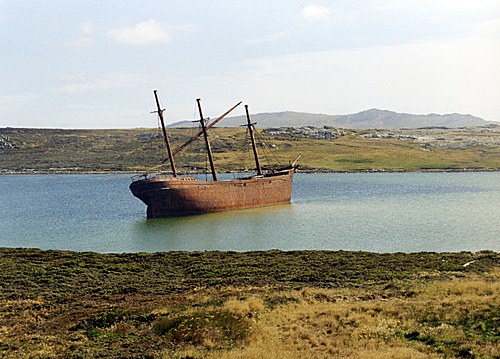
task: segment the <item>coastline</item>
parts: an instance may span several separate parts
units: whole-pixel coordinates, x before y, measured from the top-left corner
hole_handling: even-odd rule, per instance
[[[431,168],[414,170],[396,169],[370,169],[348,170],[312,169],[299,169],[295,173],[314,174],[333,173],[416,173],[439,172],[447,173],[478,172],[500,172],[500,168],[446,168]],[[153,173],[146,171],[79,171],[56,170],[23,170],[19,171],[11,170],[0,170],[0,176],[3,175],[75,175],[82,174],[89,175],[96,174],[94,175],[107,174],[113,175],[120,174],[130,174],[130,176],[147,173]],[[178,174],[183,176],[196,175],[202,175],[207,173],[200,171],[193,171],[185,172],[179,171]],[[222,173],[234,174],[243,173],[248,173],[250,172],[236,171],[223,171]]]
[[[353,131],[336,138],[318,138],[305,131],[295,132],[288,128],[278,133],[266,135],[265,141],[259,144],[261,155],[270,150],[274,155],[266,161],[267,166],[286,164],[300,154],[302,159],[299,163],[301,172],[316,173],[355,172],[452,171],[500,171],[500,136],[496,128],[467,128],[463,129],[370,130]],[[0,147],[0,174],[21,174],[140,173],[160,168],[164,170],[170,168],[161,164],[166,153],[156,129],[104,130],[51,130],[29,129],[21,130],[3,129],[4,145]],[[215,161],[219,172],[241,172],[253,168],[253,161],[241,143],[246,143],[239,128],[213,128],[213,134],[216,138]],[[206,168],[206,160],[197,143],[176,157],[178,171],[190,173]],[[189,129],[175,129],[172,133],[172,143],[182,143],[191,136]]]

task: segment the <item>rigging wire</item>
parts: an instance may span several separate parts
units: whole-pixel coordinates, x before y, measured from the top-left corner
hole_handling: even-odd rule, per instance
[[[249,167],[252,167],[247,164],[249,150],[247,138],[248,138],[248,129],[245,134],[245,141],[244,141],[242,146],[243,150],[241,154],[238,150],[235,151],[235,155],[245,171],[248,171]]]
[[[258,141],[257,145],[259,150],[263,155],[270,170],[277,165],[272,165],[274,158],[274,163],[281,167],[281,162],[273,149],[267,144],[271,138],[264,138],[259,130],[258,132],[255,128],[254,133]],[[234,155],[242,167],[243,171],[248,171],[249,168],[254,169],[253,165],[249,166],[247,161],[249,156],[248,153],[251,145],[249,140],[250,136],[248,127],[245,132],[245,145],[237,146],[239,145],[234,146]],[[201,129],[201,125],[198,120],[193,120],[191,128],[191,138],[193,137],[196,131]],[[205,152],[205,168],[203,169],[206,177],[210,174],[208,159],[208,153]],[[158,137],[162,138],[160,119],[158,115],[157,122]],[[220,147],[220,141],[215,135],[212,139],[212,141],[215,145]],[[166,146],[165,146],[164,142],[162,140],[159,147],[162,155]],[[193,119],[196,118],[197,108],[196,103],[193,112]],[[159,169],[164,163],[151,167],[151,169]],[[193,161],[189,161],[191,162],[190,168],[197,168],[193,166]],[[209,118],[206,118],[205,121],[209,122]],[[238,141],[238,139],[233,138],[233,140]],[[193,153],[200,152],[195,150]],[[168,169],[168,164],[166,164],[167,168],[166,173]]]
[[[247,141],[249,137],[248,132],[248,128],[243,143],[239,137],[243,137],[241,135],[237,134],[236,138],[232,138],[231,142],[235,143],[235,146],[233,150],[234,156],[236,157],[237,163],[239,163],[245,173],[251,168],[254,169],[251,165],[248,165],[249,151],[249,141]],[[221,141],[215,137],[211,141],[215,146],[220,145]],[[242,143],[242,145],[238,146],[238,143]],[[226,143],[230,142],[229,138]]]
[[[280,166],[283,164],[281,162],[275,153],[272,149],[267,147],[267,143],[265,138],[263,137],[259,131],[255,131],[254,133],[258,139],[261,144],[262,151],[267,162],[269,167],[270,167],[272,162],[271,161],[270,157],[272,156],[277,164]]]
[[[152,166],[148,166],[145,170],[145,175],[155,172],[162,172],[161,169],[164,164],[162,162],[161,164],[161,160],[163,156],[165,145],[163,140],[159,116],[157,116],[157,134],[155,135],[153,134],[151,139],[150,140],[154,143],[157,138],[161,139],[159,146],[157,148],[158,152],[158,156],[160,157],[160,164],[157,164]],[[150,113],[157,113],[157,111],[154,111]],[[165,173],[167,172],[165,169]]]

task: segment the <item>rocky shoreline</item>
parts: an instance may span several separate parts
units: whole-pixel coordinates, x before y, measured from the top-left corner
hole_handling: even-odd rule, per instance
[[[434,168],[413,170],[397,169],[374,169],[348,170],[341,171],[317,168],[301,168],[299,167],[295,173],[316,174],[339,173],[420,173],[433,172],[437,173],[441,172],[445,173],[478,172],[500,172],[500,169],[472,168]],[[8,170],[0,170],[0,175],[67,175],[86,174],[90,175],[117,174],[126,174],[135,175],[142,174],[145,172],[122,171],[76,171],[60,169],[56,170],[34,170],[22,170],[18,171]],[[179,175],[202,175],[206,172],[196,171],[184,172],[178,171]],[[225,173],[245,173],[238,171],[226,171]]]

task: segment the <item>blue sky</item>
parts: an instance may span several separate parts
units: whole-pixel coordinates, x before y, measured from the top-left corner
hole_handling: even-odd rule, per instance
[[[201,97],[206,116],[216,117],[241,99],[250,105],[251,112],[297,111],[332,114],[347,114],[375,108],[411,113],[469,113],[489,120],[500,121],[500,0],[390,0],[356,1],[214,0],[210,1],[44,0],[0,0],[0,127],[112,128],[156,127],[156,118],[148,112],[154,109],[152,90],[156,88],[166,109],[167,122],[196,118],[195,99]],[[239,115],[245,113],[242,106],[232,114]]]

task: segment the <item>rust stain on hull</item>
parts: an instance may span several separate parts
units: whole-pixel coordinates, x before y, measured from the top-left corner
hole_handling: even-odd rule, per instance
[[[204,182],[189,178],[153,178],[136,181],[130,185],[130,189],[134,195],[147,205],[147,218],[168,217],[251,208],[276,205],[290,203],[291,197],[294,168],[277,173],[252,177],[245,179],[239,179],[223,181]]]

